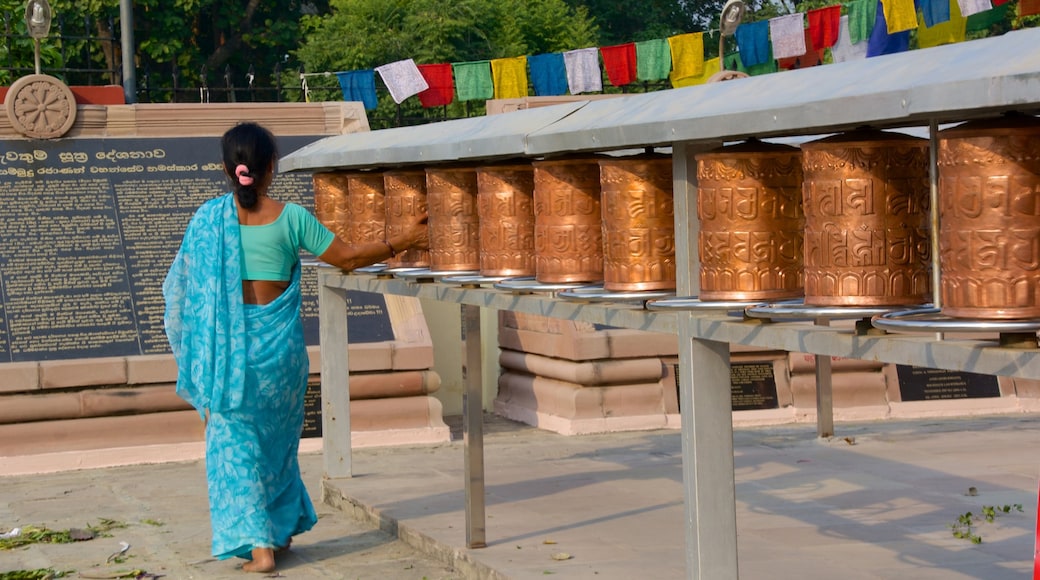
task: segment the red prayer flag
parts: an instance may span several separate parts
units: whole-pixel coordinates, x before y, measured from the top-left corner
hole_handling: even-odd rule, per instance
[[[809,23],[809,29],[811,36],[813,45],[816,50],[820,50],[831,47],[836,43],[840,24],[840,5],[835,5],[818,9],[808,11],[807,15]]]
[[[810,29],[805,29],[805,42],[806,50],[805,54],[799,56],[786,58],[777,60],[777,65],[780,69],[787,70],[816,66],[822,64],[822,50],[817,49],[813,43],[812,37]]]
[[[601,47],[600,51],[603,59],[603,66],[606,71],[609,82],[614,86],[624,86],[636,80],[637,67],[635,42],[606,47]]]
[[[1019,0],[1019,17],[1040,14],[1040,0]]]
[[[421,64],[417,65],[421,74],[430,87],[417,94],[423,108],[428,108],[447,105],[454,100],[454,86],[452,72],[452,66],[449,62],[442,64]]]

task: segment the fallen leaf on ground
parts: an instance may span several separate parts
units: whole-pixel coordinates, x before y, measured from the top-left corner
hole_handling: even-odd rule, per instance
[[[574,557],[568,553],[564,552],[559,552],[551,555],[551,559],[561,561],[570,559]]]

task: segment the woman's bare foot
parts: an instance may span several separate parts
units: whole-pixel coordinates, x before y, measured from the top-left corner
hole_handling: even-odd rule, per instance
[[[270,548],[254,548],[251,552],[252,560],[244,564],[242,569],[247,572],[253,572],[262,573],[271,572],[275,570],[274,550]]]

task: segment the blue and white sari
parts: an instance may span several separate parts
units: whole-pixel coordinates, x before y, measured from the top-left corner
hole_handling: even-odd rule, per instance
[[[301,320],[300,264],[294,267],[290,287],[273,302],[263,305],[243,304],[240,258],[241,246],[237,210],[232,193],[201,205],[189,224],[181,246],[162,288],[166,302],[165,327],[178,366],[177,393],[206,417],[206,460],[213,539],[213,556],[223,559],[235,556],[249,558],[253,548],[276,548],[286,546],[292,537],[311,528],[318,520],[301,478],[297,456],[304,415],[304,398],[309,367]]]

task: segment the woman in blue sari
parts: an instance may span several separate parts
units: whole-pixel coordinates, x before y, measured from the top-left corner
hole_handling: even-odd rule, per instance
[[[199,208],[188,225],[181,246],[163,286],[166,330],[178,366],[177,393],[198,410],[206,422],[206,462],[213,539],[212,552],[218,558],[240,557],[250,560],[242,568],[253,573],[274,571],[276,550],[288,548],[293,536],[312,528],[317,518],[301,478],[297,456],[302,426],[309,363],[302,331],[299,252],[301,248],[347,271],[394,256],[398,250],[428,247],[424,216],[394,239],[347,246],[300,205],[279,202],[266,196],[274,174],[277,152],[272,134],[253,122],[232,127],[222,138],[223,164],[234,191],[205,203]]]

